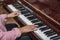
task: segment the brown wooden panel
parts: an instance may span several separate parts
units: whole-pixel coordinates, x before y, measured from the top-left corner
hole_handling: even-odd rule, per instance
[[[16,0],[5,0],[3,1],[7,4],[12,4],[16,2]]]

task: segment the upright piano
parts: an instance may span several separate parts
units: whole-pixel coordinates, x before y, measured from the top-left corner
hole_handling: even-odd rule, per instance
[[[30,36],[34,39],[32,40],[60,40],[60,0],[4,0],[4,7],[7,7],[5,8],[11,12],[18,10],[22,12],[21,13],[17,18],[18,21],[19,19],[19,23],[20,22],[24,25],[30,25],[34,24],[39,26],[36,31],[32,32],[31,32]]]

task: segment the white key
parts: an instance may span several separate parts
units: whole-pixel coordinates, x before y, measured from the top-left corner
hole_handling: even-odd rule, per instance
[[[31,13],[26,13],[23,15],[29,15]]]
[[[42,30],[37,30],[33,32],[37,35],[39,36],[37,37],[39,37],[43,40],[50,40],[50,38],[49,38],[42,32],[40,31]]]
[[[50,31],[52,29],[49,29],[42,32]]]
[[[53,35],[48,38],[50,38],[58,35],[56,34]]]
[[[42,23],[41,22],[40,20],[39,22],[35,22],[34,24]]]
[[[8,4],[8,9],[11,11],[17,11],[17,10],[14,6],[10,4],[9,6]]]
[[[39,27],[39,29],[42,28],[46,27],[48,25],[43,26]]]
[[[29,15],[31,16],[26,16],[28,17],[32,17],[34,15]]]
[[[23,22],[27,25],[33,25],[31,21],[29,21],[24,15],[20,15],[18,16],[22,21],[23,19]]]
[[[32,19],[34,20],[29,20],[31,21],[38,20],[36,19]]]

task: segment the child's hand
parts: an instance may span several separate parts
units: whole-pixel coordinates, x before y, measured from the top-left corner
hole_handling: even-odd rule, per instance
[[[21,28],[20,29],[21,33],[25,33],[29,32],[34,31],[37,29],[38,25],[29,25],[25,26]]]
[[[13,12],[9,14],[8,13],[8,17],[14,17],[20,15],[22,13],[20,11],[16,11],[14,12]]]

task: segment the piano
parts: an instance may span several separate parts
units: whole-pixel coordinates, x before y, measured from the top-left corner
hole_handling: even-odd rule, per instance
[[[4,7],[7,7],[5,8],[11,12],[18,10],[22,12],[21,13],[17,18],[19,19],[16,19],[20,21],[18,22],[20,22],[24,25],[30,25],[34,24],[39,26],[36,31],[32,32],[32,33],[37,39],[35,40],[60,40],[60,19],[59,21],[60,17],[59,19],[60,15],[59,17],[60,13],[59,15],[60,11],[59,12],[60,8],[60,5],[59,7],[60,3],[59,4],[60,1],[58,0],[53,0],[51,3],[51,0],[8,0],[10,1],[6,0],[4,2]],[[53,6],[53,3],[57,3],[55,4]],[[57,4],[58,4],[58,5],[57,6]],[[56,7],[55,8],[55,6],[56,6]],[[31,36],[32,36],[32,35],[31,34]]]

